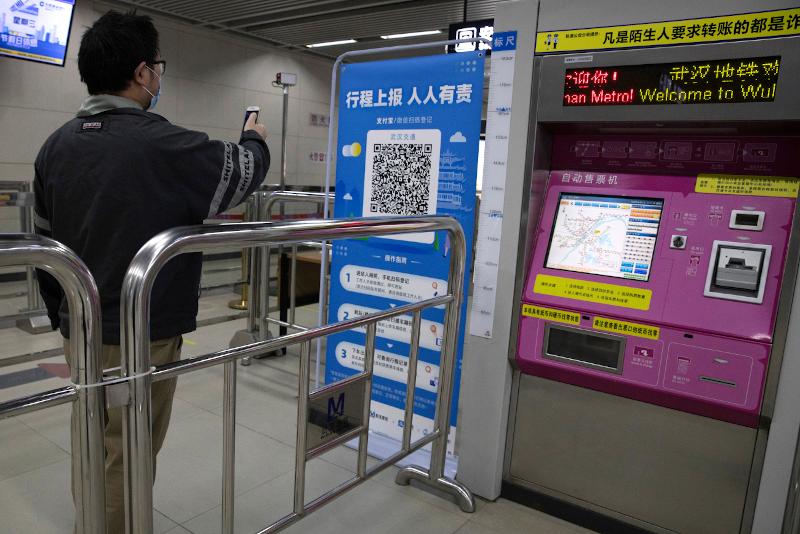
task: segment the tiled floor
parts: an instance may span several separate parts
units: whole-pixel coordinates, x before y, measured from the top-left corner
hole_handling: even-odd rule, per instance
[[[298,375],[297,351],[290,350],[288,355],[253,361],[251,367],[239,367],[237,395],[235,532],[254,533],[291,512],[294,469]],[[477,513],[463,514],[456,504],[416,485],[399,486],[394,483],[397,467],[387,469],[286,530],[292,533],[341,533],[576,534],[590,531],[502,499],[492,502],[479,499]],[[158,459],[158,473],[154,489],[155,525],[156,533],[185,534],[219,533],[221,524],[222,396],[222,367],[215,367],[179,377],[170,430]],[[0,422],[0,533],[71,533],[74,515],[70,489],[69,406],[61,406]],[[342,446],[310,462],[307,469],[306,503],[355,476],[356,452]],[[245,319],[212,325],[185,336],[183,358],[227,348],[234,331],[245,328]],[[57,333],[32,336],[11,328],[0,330],[0,365],[3,357],[59,347],[61,339]],[[69,380],[55,377],[0,390],[0,401],[65,385]],[[228,314],[227,302],[236,297],[230,293],[201,300],[201,318]],[[297,317],[306,324],[316,324],[316,308],[299,308]],[[37,367],[39,361],[0,368],[0,375]],[[54,357],[44,362],[63,363],[63,357]]]

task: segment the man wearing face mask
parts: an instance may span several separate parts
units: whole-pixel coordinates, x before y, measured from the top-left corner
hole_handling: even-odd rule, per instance
[[[35,229],[38,234],[51,237],[71,248],[86,264],[97,282],[102,307],[103,369],[120,366],[120,299],[123,277],[134,255],[150,238],[169,228],[200,223],[242,202],[264,180],[270,161],[265,128],[250,117],[238,143],[210,140],[206,134],[178,127],[151,111],[159,99],[167,62],[160,55],[158,33],[149,16],[111,11],[98,19],[82,36],[77,66],[89,93],[75,117],[50,136],[35,160]],[[183,334],[195,330],[202,256],[198,253],[177,256],[163,267],[152,289],[150,330],[152,366],[179,360]],[[106,462],[108,533],[124,533],[122,450],[122,408],[106,409]],[[152,384],[152,428],[154,460],[166,437],[176,378]],[[52,325],[68,339],[70,318],[65,296],[54,277],[37,270],[41,291]],[[72,365],[69,344],[65,338],[64,347],[68,364]],[[76,432],[77,412],[73,412],[72,432]]]

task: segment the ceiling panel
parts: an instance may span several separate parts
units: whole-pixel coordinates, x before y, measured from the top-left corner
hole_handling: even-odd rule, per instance
[[[496,0],[231,0],[107,0],[112,5],[138,7],[140,11],[173,18],[182,22],[222,33],[248,37],[300,52],[334,58],[345,51],[447,40],[448,24],[468,20],[493,18]],[[427,30],[443,30],[442,34],[422,37],[386,40],[380,36]],[[306,44],[355,39],[357,43],[347,45],[308,49]],[[442,52],[436,47],[412,55],[436,53]]]

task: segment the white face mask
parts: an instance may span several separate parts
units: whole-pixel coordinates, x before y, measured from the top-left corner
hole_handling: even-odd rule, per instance
[[[153,109],[157,103],[158,99],[161,94],[161,87],[160,82],[162,77],[149,67],[150,66],[145,65],[148,70],[149,70],[159,78],[159,88],[157,94],[153,95],[145,86],[141,85],[147,92],[152,97],[150,105],[147,109],[148,111]]]

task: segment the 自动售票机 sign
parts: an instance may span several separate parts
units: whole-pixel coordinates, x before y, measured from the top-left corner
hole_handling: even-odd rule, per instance
[[[468,244],[472,242],[484,72],[484,53],[476,52],[346,65],[341,68],[335,211],[336,218],[449,214],[462,224]],[[359,240],[339,240],[332,243],[329,319],[331,323],[447,293],[450,250],[446,232],[429,232]],[[410,315],[379,322],[377,328],[370,430],[392,439],[401,440],[412,322]],[[439,380],[439,362],[443,343],[444,307],[423,309],[412,440],[421,438],[432,430]],[[325,381],[331,383],[364,370],[366,329],[357,329],[330,336],[327,341]],[[457,352],[448,455],[452,455],[456,423],[466,309],[466,282]],[[469,270],[471,250],[467,249],[466,265]],[[371,453],[381,456],[374,448],[370,439]]]

